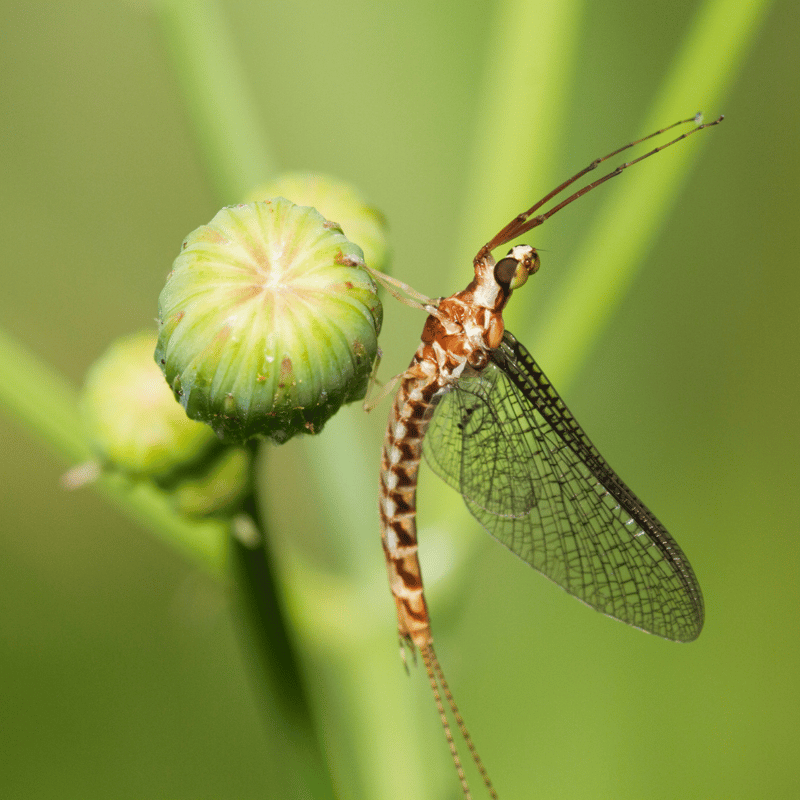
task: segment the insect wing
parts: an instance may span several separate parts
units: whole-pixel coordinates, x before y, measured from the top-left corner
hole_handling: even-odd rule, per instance
[[[464,377],[440,400],[422,447],[433,470],[462,494],[468,509],[485,528],[515,554],[579,599],[605,614],[668,639],[690,641],[698,636],[703,624],[703,601],[697,580],[682,551],[659,522],[604,461],[525,348],[507,333],[501,346],[492,355],[492,362],[478,377]]]
[[[492,515],[504,517],[523,517],[529,514],[537,503],[535,476],[529,470],[531,438],[521,435],[521,409],[515,406],[519,396],[503,392],[503,374],[491,363],[479,376],[463,376],[455,388],[444,395],[437,407],[423,443],[425,458],[434,471],[461,494],[468,505],[477,507]],[[504,402],[496,402],[502,393]]]

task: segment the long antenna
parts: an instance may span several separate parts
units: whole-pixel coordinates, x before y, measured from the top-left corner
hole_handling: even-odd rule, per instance
[[[608,180],[620,174],[626,169],[700,131],[718,124],[724,119],[723,115],[709,123],[699,124],[703,116],[699,112],[694,117],[682,120],[630,143],[594,161],[557,187],[527,210],[516,217],[479,250],[473,261],[477,262],[486,257],[493,249],[514,239],[542,223],[566,206]],[[600,164],[634,146],[664,133],[676,127],[693,122],[696,123],[696,127],[687,132],[635,159],[625,163],[580,189],[544,213],[531,217],[540,208],[586,174],[597,168]]]

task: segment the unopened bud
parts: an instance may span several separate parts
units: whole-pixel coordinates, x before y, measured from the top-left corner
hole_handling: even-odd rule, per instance
[[[340,227],[327,221],[318,211],[279,198],[222,209],[208,225],[202,226],[187,237],[159,299],[159,338],[155,357],[175,395],[190,418],[208,423],[225,442],[240,443],[261,435],[281,444],[299,432],[316,433],[341,405],[364,397],[376,351],[383,311],[374,284],[363,267],[363,251],[344,236]]]
[[[165,385],[162,373],[153,362],[152,355],[156,342],[156,333],[144,332],[116,340],[92,366],[87,376],[82,396],[82,405],[87,431],[97,451],[101,463],[135,477],[144,477],[162,480],[203,460],[212,451],[219,448],[219,442],[208,427],[188,419]]]

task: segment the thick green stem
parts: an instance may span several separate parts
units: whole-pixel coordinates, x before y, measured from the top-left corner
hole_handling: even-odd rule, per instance
[[[254,186],[273,176],[276,167],[255,103],[249,92],[249,83],[232,40],[224,13],[214,0],[161,0],[155,5],[167,50],[179,79],[201,155],[213,186],[224,203],[239,203]]]
[[[238,617],[243,649],[249,657],[259,700],[267,726],[267,733],[275,749],[271,759],[281,773],[282,797],[334,798],[335,794],[313,722],[313,717],[305,686],[305,681],[290,633],[286,615],[268,550],[269,544],[256,498],[251,494],[245,501],[243,511],[255,525],[260,534],[255,542],[233,534],[230,540],[230,560],[233,576],[233,589],[241,612]]]
[[[202,156],[215,189],[223,202],[240,201],[253,186],[274,174],[275,165],[246,80],[221,9],[213,0],[163,0],[157,7],[167,49],[179,77]],[[230,538],[230,561],[234,592],[238,601],[242,646],[252,665],[253,678],[275,750],[269,759],[282,774],[283,791],[272,796],[327,798],[335,797],[330,777],[313,723],[313,717],[268,550],[268,539],[255,495],[248,497],[243,510],[259,531],[257,547],[235,535]]]

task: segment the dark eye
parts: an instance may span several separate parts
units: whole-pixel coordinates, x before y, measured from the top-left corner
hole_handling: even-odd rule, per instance
[[[514,278],[520,262],[515,258],[511,257],[505,257],[497,262],[494,269],[494,275],[496,282],[507,288]]]

